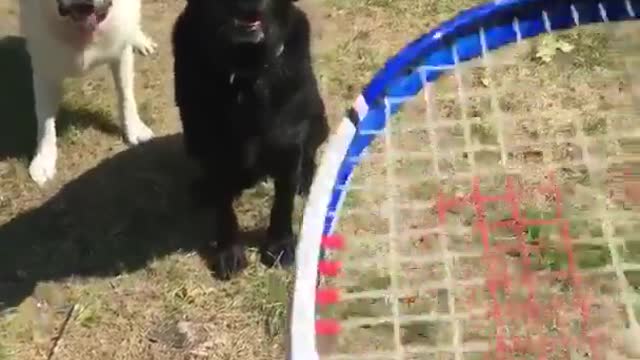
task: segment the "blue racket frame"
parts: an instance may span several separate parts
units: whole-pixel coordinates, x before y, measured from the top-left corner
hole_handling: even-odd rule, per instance
[[[347,154],[339,170],[332,196],[327,208],[324,235],[332,234],[335,223],[335,218],[348,184],[349,179],[363,152],[386,125],[386,120],[400,109],[402,101],[386,102],[388,98],[411,100],[424,86],[424,82],[435,82],[447,68],[453,69],[457,62],[464,62],[481,56],[485,50],[491,51],[523,39],[535,37],[541,34],[596,23],[640,20],[640,0],[502,0],[496,0],[465,11],[426,34],[413,41],[388,61],[365,88],[355,106],[347,114],[357,128],[357,133],[349,146]],[[484,28],[484,51],[480,33]],[[454,59],[453,47],[455,47],[458,59]]]
[[[485,53],[528,38],[532,38],[542,34],[598,23],[640,20],[640,0],[495,0],[461,12],[453,18],[411,42],[386,62],[382,69],[377,72],[358,98],[330,143],[317,174],[305,212],[297,256],[298,260],[291,332],[291,356],[293,360],[313,360],[318,358],[315,346],[315,330],[310,323],[315,309],[315,293],[309,290],[318,283],[316,268],[311,269],[324,254],[320,245],[320,237],[332,235],[354,169],[359,163],[363,153],[377,135],[384,131],[388,119],[401,108],[404,102],[412,98],[423,88],[425,83],[435,82],[441,74],[461,63],[480,57]],[[322,226],[318,221],[318,217],[323,220]]]

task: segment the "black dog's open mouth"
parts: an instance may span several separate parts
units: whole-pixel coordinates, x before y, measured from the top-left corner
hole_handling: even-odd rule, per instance
[[[83,31],[91,32],[95,31],[99,24],[107,17],[110,5],[102,9],[96,8],[94,5],[85,3],[78,3],[65,7],[59,6],[59,12],[61,16],[68,17],[81,27]]]
[[[257,43],[263,40],[264,36],[263,19],[263,14],[259,11],[254,11],[250,12],[246,12],[233,18],[233,26],[232,41],[239,43]]]

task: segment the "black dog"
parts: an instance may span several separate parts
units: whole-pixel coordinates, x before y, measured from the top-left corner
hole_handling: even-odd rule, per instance
[[[292,227],[292,216],[295,194],[307,194],[314,175],[316,151],[329,135],[324,105],[320,96],[311,63],[310,48],[310,26],[306,15],[293,4],[294,0],[188,0],[187,5],[175,24],[173,38],[176,103],[179,107],[187,152],[202,164],[205,173],[195,194],[215,209],[216,241],[213,269],[219,277],[226,279],[247,265],[243,245],[236,241],[238,226],[232,203],[243,191],[269,175],[275,181],[275,194],[266,241],[260,250],[263,263],[270,266],[277,261],[285,267],[294,261],[295,240]]]

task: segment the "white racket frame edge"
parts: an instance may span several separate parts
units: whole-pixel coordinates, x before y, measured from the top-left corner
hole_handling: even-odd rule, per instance
[[[355,126],[346,116],[330,139],[323,155],[313,183],[310,192],[304,212],[304,219],[301,229],[296,251],[296,275],[291,319],[290,336],[290,353],[288,357],[291,360],[319,360],[316,344],[315,319],[316,311],[316,292],[321,243],[329,203],[340,167],[357,130]]]

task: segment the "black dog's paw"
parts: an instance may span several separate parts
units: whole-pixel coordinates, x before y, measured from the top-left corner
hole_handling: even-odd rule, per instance
[[[287,267],[293,264],[295,260],[295,255],[296,245],[295,238],[293,235],[279,240],[272,239],[268,239],[266,245],[262,246],[260,250],[261,262],[268,267],[272,267],[277,264],[283,267]]]
[[[236,274],[246,268],[248,264],[245,253],[245,249],[244,246],[238,245],[234,245],[227,248],[216,248],[212,249],[213,253],[209,260],[209,266],[217,278],[221,280],[228,280]]]

